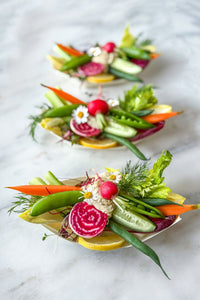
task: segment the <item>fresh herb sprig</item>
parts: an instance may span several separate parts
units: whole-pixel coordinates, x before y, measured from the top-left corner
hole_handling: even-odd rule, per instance
[[[8,210],[8,213],[11,214],[13,212],[18,213],[22,213],[31,207],[40,197],[41,196],[35,196],[27,197],[23,195],[25,194],[20,194],[14,198],[16,198],[16,200],[12,202],[13,206]]]

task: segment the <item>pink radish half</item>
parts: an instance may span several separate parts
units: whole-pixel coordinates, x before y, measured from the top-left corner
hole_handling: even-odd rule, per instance
[[[116,49],[116,44],[112,42],[108,42],[101,48],[104,50],[108,53],[110,53],[114,52],[115,47]]]
[[[101,132],[101,130],[96,128],[91,127],[88,123],[85,123],[79,124],[73,119],[71,119],[70,123],[70,127],[73,132],[78,135],[84,137],[89,137],[99,135]]]
[[[103,72],[104,70],[104,65],[103,65],[99,63],[94,62],[90,62],[86,64],[81,66],[78,68],[78,72],[79,74],[83,74],[87,76],[92,76],[97,75]]]
[[[107,200],[111,200],[117,195],[118,191],[117,185],[114,183],[110,181],[107,181],[102,183],[100,189],[100,193],[103,198]]]
[[[75,205],[72,209],[70,213],[69,219],[69,223],[72,230],[79,236],[86,238],[92,238],[100,234],[104,229],[106,225],[108,219],[107,214],[104,213],[100,211],[93,206],[85,202],[80,202]]]
[[[97,100],[94,100],[90,102],[89,102],[87,106],[89,114],[93,116],[96,116],[97,112],[98,113],[106,114],[108,112],[109,108],[109,107],[106,101],[99,99],[95,99]]]

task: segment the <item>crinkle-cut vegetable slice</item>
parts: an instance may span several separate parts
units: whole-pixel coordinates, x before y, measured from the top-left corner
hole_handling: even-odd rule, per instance
[[[104,229],[106,225],[108,219],[107,214],[104,213],[100,211],[93,206],[85,202],[80,202],[80,203],[75,204],[70,213],[69,219],[69,223],[72,230],[79,236],[87,238],[91,238],[96,236],[100,234]]]
[[[87,137],[99,135],[101,132],[101,130],[96,128],[91,127],[88,123],[85,123],[79,124],[73,119],[71,119],[70,123],[70,127],[73,132],[78,135],[83,137]]]
[[[103,72],[104,70],[104,65],[103,65],[99,63],[94,62],[90,62],[86,64],[81,66],[78,68],[78,72],[81,74],[83,74],[87,76],[92,76],[97,75]]]

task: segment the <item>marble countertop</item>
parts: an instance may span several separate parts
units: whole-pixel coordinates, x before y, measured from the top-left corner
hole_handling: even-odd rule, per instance
[[[1,87],[0,98],[0,165],[1,187],[28,183],[32,177],[44,175],[47,170],[52,170],[60,179],[84,175],[84,171],[92,167],[100,171],[105,166],[122,167],[128,159],[136,160],[128,150],[116,151],[74,150],[61,143],[56,143],[55,138],[39,128],[37,132],[38,143],[34,143],[28,135],[28,115],[37,113],[35,106],[40,105],[43,100],[44,89],[40,86],[40,82],[54,86],[59,85],[72,94],[83,99],[88,99],[85,90],[75,81],[66,79],[55,74],[45,56],[52,48],[54,42],[59,42],[77,44],[79,40],[87,43],[99,41],[104,42],[110,40],[119,41],[125,24],[129,23],[136,34],[143,32],[145,37],[153,37],[158,50],[164,54],[146,69],[142,76],[145,81],[159,87],[156,94],[161,103],[170,103],[177,111],[184,110],[184,114],[170,120],[161,132],[141,143],[139,148],[154,161],[165,148],[173,153],[173,161],[165,174],[167,183],[174,192],[184,195],[191,204],[200,202],[199,180],[200,176],[200,141],[199,137],[200,125],[199,51],[200,47],[200,3],[196,0],[186,1],[180,0],[160,1],[135,0],[115,1],[61,1],[51,0],[47,1],[1,0],[0,5],[0,83]],[[200,268],[200,215],[198,211],[184,215],[182,222],[162,234],[147,242],[159,255],[163,265],[171,278],[171,282],[166,279],[155,264],[133,248],[121,249],[109,252],[93,252],[53,236],[42,242],[43,233],[49,233],[45,228],[21,221],[15,214],[9,216],[7,212],[15,195],[12,191],[1,189],[0,216],[0,235],[1,239],[0,258],[0,298],[4,300],[9,299],[55,299],[86,300],[113,299],[117,300],[136,299],[168,299],[172,300],[183,299],[198,299]],[[114,88],[110,87],[103,89],[104,96],[116,97],[132,84],[128,83]],[[97,91],[92,89],[94,97]]]

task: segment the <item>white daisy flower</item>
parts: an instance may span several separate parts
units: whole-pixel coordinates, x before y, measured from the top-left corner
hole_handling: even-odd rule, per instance
[[[116,171],[112,172],[114,171],[109,171],[111,172],[107,172],[107,174],[106,174],[109,181],[111,181],[115,183],[119,183],[120,179],[121,181],[121,176],[120,172]]]
[[[110,108],[114,107],[119,106],[119,100],[117,99],[109,99],[107,102]]]
[[[78,124],[85,123],[87,122],[89,114],[88,111],[87,107],[80,105],[77,109],[73,110],[72,115],[72,116]]]
[[[96,201],[98,198],[98,190],[91,185],[83,187],[83,191],[82,192],[84,197],[84,201],[91,205],[93,205],[93,201]]]

